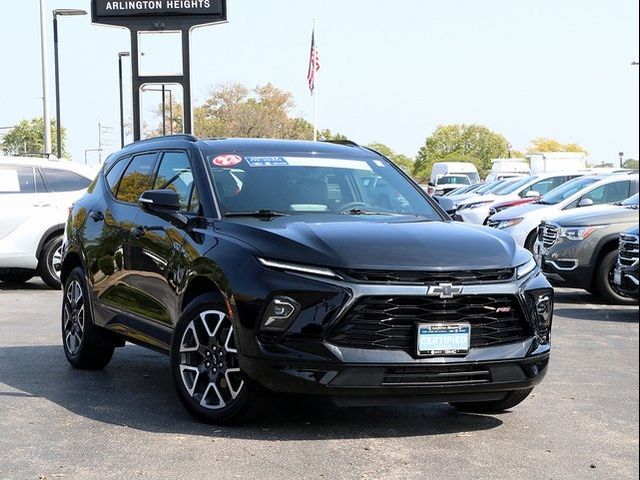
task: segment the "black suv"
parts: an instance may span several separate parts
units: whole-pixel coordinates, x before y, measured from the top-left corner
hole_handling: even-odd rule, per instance
[[[238,420],[250,410],[258,393],[265,390],[328,396],[338,404],[367,405],[410,400],[448,402],[463,410],[502,411],[522,402],[547,371],[554,293],[529,252],[517,247],[509,235],[482,227],[456,224],[404,173],[379,153],[356,145],[266,140],[228,139],[202,141],[183,135],[138,142],[109,157],[87,194],[73,206],[66,229],[62,271],[63,284],[62,332],[65,355],[74,368],[103,369],[125,340],[168,354],[179,397],[189,411],[204,422],[223,423]]]

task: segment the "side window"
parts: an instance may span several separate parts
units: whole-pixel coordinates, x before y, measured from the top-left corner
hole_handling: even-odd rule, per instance
[[[18,193],[27,194],[36,192],[35,184],[34,169],[29,166],[24,166],[2,165],[0,168],[0,194],[7,193]]]
[[[82,190],[87,188],[91,182],[87,179],[73,172],[64,170],[43,168],[42,171],[49,191],[54,192],[68,192]]]
[[[43,179],[42,174],[39,169],[35,168],[34,171],[35,189],[36,193],[44,193],[48,191],[46,187]]]
[[[622,181],[608,184],[597,188],[582,197],[584,199],[591,199],[595,205],[602,204],[607,204],[622,201],[630,196],[630,181]]]
[[[549,178],[541,181],[534,184],[524,192],[520,195],[524,198],[528,192],[533,191],[537,191],[541,196],[561,185],[565,182],[565,177],[557,177],[553,178]]]
[[[197,213],[199,209],[199,200],[188,155],[184,152],[168,152],[163,155],[154,184],[154,189],[168,189],[178,193],[180,200],[181,210],[189,212]]]
[[[118,181],[124,169],[127,165],[129,157],[118,160],[111,168],[106,175],[105,178],[108,185],[113,194],[116,195],[118,183]]]
[[[144,191],[148,190],[151,184],[151,180],[157,154],[153,153],[151,154],[145,154],[136,156],[129,164],[119,183],[116,196],[118,200],[129,203],[137,204],[139,197]]]

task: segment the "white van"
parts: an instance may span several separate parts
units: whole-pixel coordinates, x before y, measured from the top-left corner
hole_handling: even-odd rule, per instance
[[[60,281],[59,277],[62,239],[69,208],[74,201],[81,197],[95,176],[91,169],[68,161],[53,161],[22,157],[0,157],[0,282],[15,283],[25,282],[35,275],[40,275],[48,286],[59,289]]]
[[[474,164],[466,162],[439,162],[433,164],[430,178],[431,184],[435,185],[440,177],[447,175],[465,175],[470,178],[470,183],[475,184],[480,182],[478,171]]]
[[[522,176],[522,177],[531,175],[531,170],[528,162],[515,159],[504,159],[501,158],[492,160],[492,168],[489,174],[485,180],[486,183],[488,183],[503,179]]]

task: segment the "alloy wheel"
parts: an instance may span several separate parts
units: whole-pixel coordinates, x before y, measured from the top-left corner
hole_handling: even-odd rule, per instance
[[[56,249],[51,257],[50,263],[49,267],[52,274],[59,279],[62,265],[62,245]]]
[[[78,280],[74,279],[68,284],[65,294],[65,299],[63,309],[63,336],[66,348],[71,355],[77,355],[80,349],[84,333],[85,323],[85,303],[82,289]]]
[[[180,375],[183,384],[189,396],[199,403],[201,407],[212,410],[221,409],[231,404],[241,392],[244,386],[244,381],[239,365],[231,321],[225,313],[213,310],[202,312],[189,323],[182,336],[180,343]]]

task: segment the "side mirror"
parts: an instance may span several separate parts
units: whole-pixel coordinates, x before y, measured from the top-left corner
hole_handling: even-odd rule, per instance
[[[178,212],[180,209],[180,198],[178,194],[171,190],[150,190],[145,192],[140,196],[139,201],[141,208],[150,212],[154,213],[162,211],[169,212]]]
[[[538,191],[532,190],[528,192],[527,192],[525,196],[525,198],[537,198],[541,195],[540,194]]]
[[[593,206],[594,204],[593,200],[589,198],[582,198],[577,205],[577,207],[586,207]]]

